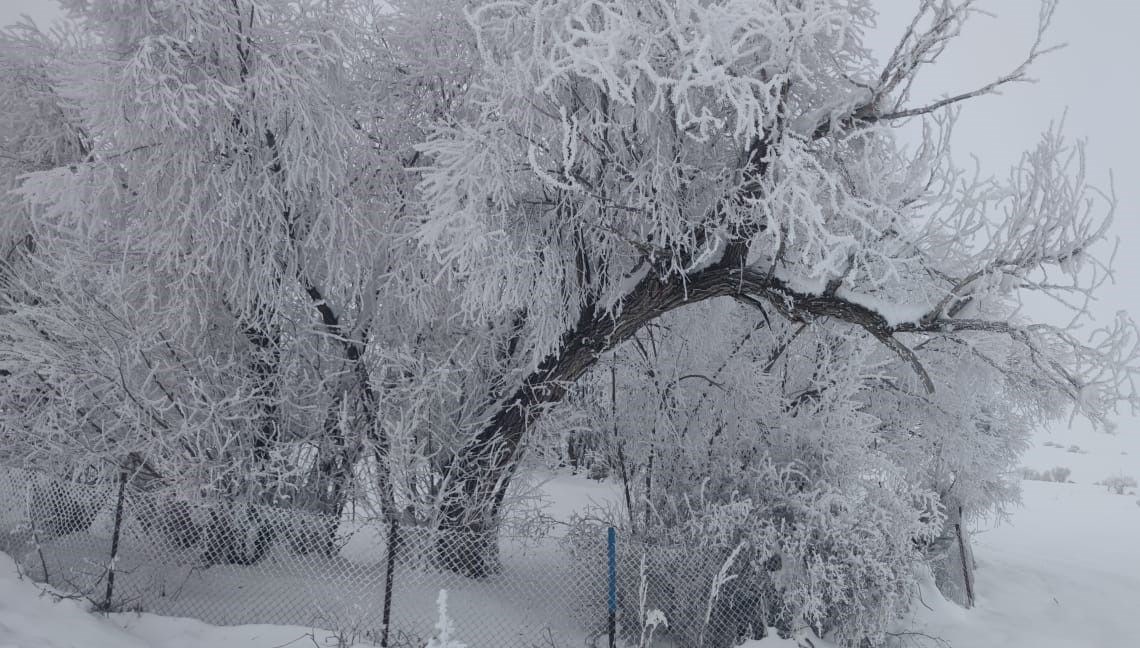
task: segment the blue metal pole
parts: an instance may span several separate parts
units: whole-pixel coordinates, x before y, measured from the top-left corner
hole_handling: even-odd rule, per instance
[[[608,554],[608,607],[609,615],[608,622],[609,648],[615,648],[616,636],[617,587],[616,578],[617,574],[616,563],[616,532],[613,527],[609,527],[607,536]]]

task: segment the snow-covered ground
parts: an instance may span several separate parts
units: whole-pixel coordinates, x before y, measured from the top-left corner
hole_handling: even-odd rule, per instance
[[[1140,434],[1126,430],[1114,435],[1061,429],[1038,436],[1021,463],[1040,472],[1057,466],[1072,470],[1067,484],[1023,480],[1023,505],[1012,512],[1011,521],[976,530],[975,541],[978,601],[977,609],[965,611],[930,595],[924,597],[930,609],[919,606],[911,629],[944,640],[954,647],[1057,648],[1126,648],[1140,645],[1140,496],[1133,487],[1120,496],[1095,483],[1119,475],[1140,478]],[[921,646],[923,637],[912,635]],[[928,641],[927,645],[946,645]]]
[[[73,600],[59,600],[28,580],[18,578],[15,563],[6,555],[0,553],[0,648],[276,648],[314,646],[336,646],[335,639],[329,632],[297,627],[261,625],[216,627],[194,620],[132,613],[103,616],[88,613],[86,603]]]
[[[1023,482],[1023,507],[1013,513],[1011,522],[980,531],[976,537],[978,603],[975,609],[967,611],[946,602],[927,590],[925,602],[932,610],[919,606],[911,630],[942,639],[956,648],[988,647],[1019,648],[1126,648],[1140,645],[1140,507],[1135,496],[1109,494],[1103,487],[1084,484],[1062,484],[1028,481]]]
[[[1060,466],[1072,469],[1071,484],[1024,481],[1023,506],[1013,511],[1010,521],[978,530],[976,542],[978,604],[974,610],[964,610],[942,600],[931,585],[925,588],[922,602],[899,630],[900,646],[951,646],[958,648],[1124,648],[1140,645],[1140,502],[1136,494],[1117,495],[1094,483],[1112,475],[1140,476],[1140,435],[1125,433],[1113,436],[1065,431],[1041,436],[1023,464],[1039,470]],[[27,580],[19,580],[13,560],[0,553],[0,648],[273,648],[289,646],[341,646],[329,632],[300,627],[257,625],[218,628],[193,620],[127,613],[104,617],[89,614],[82,602],[55,599]],[[542,487],[555,498],[547,512],[556,519],[567,519],[571,512],[591,503],[601,505],[617,496],[611,486],[559,474]],[[796,644],[775,639],[749,643],[749,648],[777,648]],[[461,605],[462,592],[452,593],[453,604]],[[1070,445],[1079,445],[1083,452],[1068,452]]]

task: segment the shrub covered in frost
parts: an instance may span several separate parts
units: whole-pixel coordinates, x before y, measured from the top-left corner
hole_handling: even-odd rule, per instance
[[[1123,475],[1115,475],[1104,479],[1101,484],[1114,493],[1119,495],[1123,495],[1127,489],[1132,489],[1137,488],[1138,484],[1134,477]]]
[[[1057,466],[1040,472],[1030,468],[1025,467],[1021,468],[1021,475],[1024,480],[1064,483],[1067,483],[1071,474],[1071,470],[1069,468]]]
[[[880,643],[889,624],[909,603],[919,545],[939,532],[941,521],[935,496],[917,492],[881,473],[832,484],[822,473],[811,474],[799,465],[765,462],[749,470],[746,479],[733,480],[738,489],[723,498],[711,482],[701,493],[670,503],[670,509],[656,512],[664,523],[653,528],[648,546],[622,541],[619,589],[626,594],[621,601],[624,619],[639,619],[639,606],[661,610],[669,621],[669,632],[683,645],[732,646],[769,626],[785,633],[807,626],[848,646]],[[595,570],[605,561],[601,530],[582,522],[570,537],[570,554],[583,571]],[[644,601],[634,595],[644,587]]]
[[[447,606],[447,590],[440,590],[437,600],[439,617],[435,626],[435,632],[424,648],[466,648],[466,644],[457,641],[453,636],[455,630],[453,622],[448,613]]]

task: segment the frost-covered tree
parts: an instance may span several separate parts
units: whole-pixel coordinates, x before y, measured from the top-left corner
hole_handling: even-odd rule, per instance
[[[469,31],[461,20],[436,21],[441,11],[460,16],[450,2],[409,3],[401,9],[369,2],[158,1],[150,2],[63,2],[71,21],[57,37],[25,25],[3,32],[3,82],[8,89],[3,162],[5,245],[18,253],[7,260],[0,328],[0,417],[10,459],[61,470],[128,468],[151,484],[300,506],[336,514],[352,496],[366,500],[387,517],[411,505],[429,518],[449,461],[475,402],[494,401],[496,346],[484,329],[445,325],[452,291],[434,287],[439,261],[421,252],[407,234],[417,212],[413,170],[424,158],[415,148],[436,120],[462,111],[458,105],[473,63]],[[473,352],[449,356],[459,339],[472,339]],[[446,387],[463,368],[458,391]]]
[[[379,91],[366,74],[378,49],[363,30],[372,17],[367,3],[213,2],[65,3],[85,40],[68,55],[39,54],[41,101],[14,114],[33,125],[17,144],[36,154],[47,145],[30,138],[40,132],[79,133],[80,154],[23,169],[18,206],[8,200],[5,218],[28,222],[42,276],[25,282],[26,297],[11,305],[2,359],[17,393],[28,384],[42,397],[39,408],[5,408],[10,429],[55,429],[69,457],[93,449],[77,430],[94,421],[109,460],[139,453],[167,481],[189,477],[210,487],[281,497],[284,481],[305,483],[316,507],[339,512],[358,463],[369,452],[386,461],[386,438],[376,423],[377,399],[368,348],[377,320],[380,277],[390,270],[388,226],[397,206],[383,201],[398,163],[397,146],[381,149],[374,143],[382,131],[369,99]],[[27,26],[4,35],[7,49],[46,39]],[[162,436],[144,448],[126,438]],[[22,78],[14,66],[5,79],[15,85]]]
[[[1128,373],[1135,333],[1126,318],[1085,342],[1069,327],[1012,318],[1008,305],[1033,292],[1053,297],[1079,311],[1105,270],[1094,245],[1105,238],[1113,201],[1097,206],[1083,176],[1082,152],[1053,131],[1003,180],[974,181],[954,166],[948,151],[955,109],[971,98],[1026,79],[1027,67],[1046,50],[1040,38],[1017,69],[995,73],[994,83],[928,104],[913,103],[909,90],[916,77],[936,61],[974,9],[972,2],[923,2],[886,61],[878,62],[863,41],[876,16],[871,2],[722,2],[585,0],[569,2],[481,2],[466,15],[477,38],[482,65],[467,94],[468,113],[443,122],[420,148],[426,156],[420,187],[426,211],[416,239],[445,262],[444,278],[459,284],[458,309],[470,322],[515,322],[513,384],[455,460],[450,474],[458,486],[443,509],[444,523],[476,534],[490,526],[533,423],[611,351],[664,316],[707,300],[730,300],[754,318],[838,325],[842,337],[889,351],[909,370],[890,381],[911,398],[930,398],[942,376],[955,383],[968,377],[952,358],[946,371],[935,375],[923,356],[934,350],[987,363],[984,345],[1008,346],[995,371],[1030,374],[1035,388],[1063,395],[1094,420],[1101,420],[1119,399],[1133,399]],[[895,126],[921,123],[924,136],[919,146],[906,146]],[[1042,5],[1041,37],[1055,6]],[[840,418],[830,429],[852,425]]]

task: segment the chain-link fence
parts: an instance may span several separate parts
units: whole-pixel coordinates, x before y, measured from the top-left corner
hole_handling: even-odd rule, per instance
[[[493,574],[471,579],[446,568],[448,545],[427,527],[319,515],[301,511],[225,501],[194,502],[161,493],[139,493],[121,484],[88,486],[17,468],[0,467],[0,549],[11,555],[26,575],[90,599],[98,607],[194,617],[218,625],[265,623],[308,626],[333,630],[348,640],[387,646],[424,646],[435,630],[437,592],[448,589],[448,613],[461,640],[471,648],[606,645],[613,622],[618,646],[731,646],[761,631],[760,604],[751,593],[731,586],[735,554],[723,551],[652,547],[609,535],[603,526],[576,525],[568,532],[532,537],[498,536]]]

